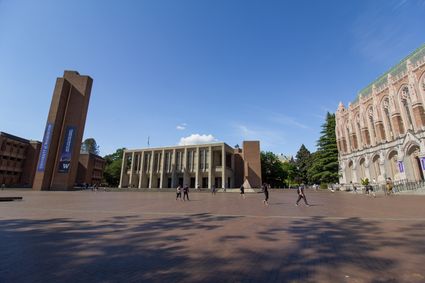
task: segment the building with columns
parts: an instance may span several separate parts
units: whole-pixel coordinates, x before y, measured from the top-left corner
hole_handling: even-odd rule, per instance
[[[218,188],[229,188],[240,187],[243,183],[246,188],[261,186],[261,175],[260,146],[259,141],[243,141],[243,148],[233,148],[223,142],[219,143],[155,148],[150,148],[130,150],[125,150],[123,154],[123,158],[120,182],[119,188],[131,187],[134,188],[174,188],[180,185],[187,185],[192,188],[210,188],[215,185]]]
[[[346,107],[341,102],[336,112],[336,134],[339,153],[340,177],[340,183],[359,183],[361,178],[367,178],[383,184],[389,176],[392,180],[407,181],[419,181],[424,179],[425,163],[425,115],[424,111],[425,99],[425,45],[423,45],[360,92],[357,98]]]

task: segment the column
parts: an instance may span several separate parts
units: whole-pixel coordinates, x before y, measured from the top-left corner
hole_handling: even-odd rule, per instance
[[[153,175],[155,159],[155,152],[153,151],[151,151],[150,158],[150,171],[149,173],[150,175],[148,187],[150,190],[152,187],[153,179]]]
[[[145,151],[142,151],[141,156],[140,167],[139,178],[139,182],[138,187],[139,189],[142,188],[142,183],[143,177],[144,171],[143,173],[144,167]]]
[[[131,188],[133,184],[132,185],[133,180],[133,176],[135,161],[135,152],[132,152],[132,156],[130,168],[129,186]]]
[[[165,151],[163,148],[161,155],[160,173],[160,181],[159,188],[163,188],[163,187],[164,181],[163,183],[164,175],[164,161]]]
[[[223,144],[222,149],[222,187],[224,190],[227,186],[226,173],[226,157],[225,144]]]
[[[183,169],[182,167],[183,175],[183,186],[184,186],[188,185],[189,186],[188,182],[187,177],[188,172],[187,167],[187,159],[188,161],[187,155],[188,153],[187,148],[184,148],[183,159]]]
[[[213,161],[212,152],[212,148],[210,145],[208,148],[208,179],[208,186],[211,190],[212,186],[212,159]]]
[[[123,155],[121,170],[121,173],[120,177],[119,188],[122,188],[123,184],[123,180],[124,172],[126,168],[126,164],[125,160],[126,156],[126,152],[124,150]]]
[[[199,158],[200,151],[199,146],[197,146],[196,151],[196,155],[194,164],[195,168],[195,185],[196,187],[200,186],[199,179],[199,167],[200,156]]]
[[[359,183],[359,179],[357,173],[357,166],[358,166],[356,162],[355,161],[357,160],[353,160],[352,173],[351,171],[352,181],[354,183]]]
[[[172,185],[173,189],[175,187],[177,187],[176,184],[176,149],[174,148],[172,153],[171,160],[171,165]]]

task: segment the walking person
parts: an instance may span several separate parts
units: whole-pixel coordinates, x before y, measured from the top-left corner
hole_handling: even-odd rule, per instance
[[[217,190],[215,185],[212,186],[212,192],[211,190],[213,196],[214,195],[216,194],[216,190]]]
[[[244,187],[245,186],[241,185],[240,190],[240,198],[241,196],[244,200],[245,198]]]
[[[4,183],[1,185],[1,189],[4,190],[6,186]]]
[[[304,190],[304,186],[302,183],[298,188],[297,190],[298,198],[295,205],[297,206],[299,205],[299,201],[302,199],[303,199],[305,204],[308,206],[310,206],[307,201]]]
[[[187,200],[186,199],[186,197],[188,201],[190,200],[189,197],[189,188],[186,184],[183,189],[183,201]]]
[[[181,186],[179,185],[176,190],[176,200],[180,199],[181,200],[182,200],[181,191]]]
[[[269,205],[268,198],[269,200],[269,188],[270,186],[265,183],[264,185],[263,183],[263,191],[265,198],[263,201],[263,204],[267,206]]]
[[[386,187],[387,193],[385,193],[389,196],[393,194],[393,183],[390,177],[387,178]]]
[[[355,191],[353,192],[357,194],[357,187],[355,186],[356,185],[351,182],[353,181],[350,181],[350,185],[351,185],[353,191]]]

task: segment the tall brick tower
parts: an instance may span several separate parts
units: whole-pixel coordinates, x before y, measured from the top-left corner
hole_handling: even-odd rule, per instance
[[[79,154],[85,125],[92,85],[93,80],[88,76],[81,76],[77,71],[65,71],[63,77],[57,78],[46,126],[33,185],[33,190],[70,190],[74,185],[78,167]]]
[[[260,141],[243,141],[243,149],[244,171],[244,184],[248,187],[258,188],[261,187],[262,183],[260,152]]]

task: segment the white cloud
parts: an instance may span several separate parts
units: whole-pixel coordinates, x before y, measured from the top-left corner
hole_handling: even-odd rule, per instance
[[[286,125],[303,129],[308,129],[310,128],[306,125],[297,121],[295,118],[288,116],[280,114],[274,113],[272,113],[271,117],[270,115],[270,120],[273,122],[284,125]]]
[[[203,144],[210,143],[218,141],[215,137],[210,134],[208,135],[193,134],[187,137],[182,137],[180,140],[179,145],[188,145]]]
[[[235,124],[234,126],[237,134],[245,140],[259,140],[262,148],[280,148],[285,146],[286,142],[285,137],[285,133],[277,130],[264,128],[265,127],[257,128],[248,128],[247,126],[240,124]]]
[[[178,130],[185,130],[187,125],[186,123],[182,123],[176,126],[177,131]]]

